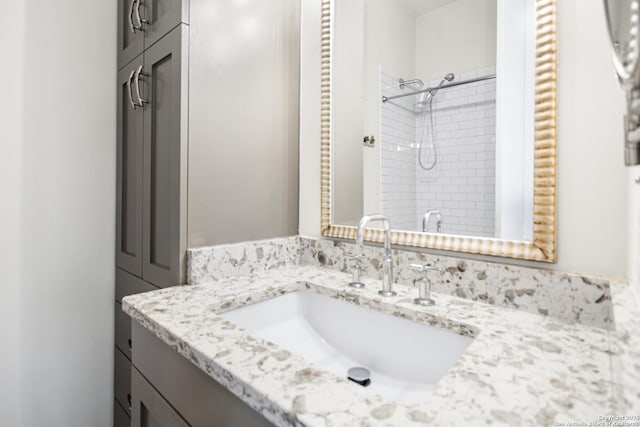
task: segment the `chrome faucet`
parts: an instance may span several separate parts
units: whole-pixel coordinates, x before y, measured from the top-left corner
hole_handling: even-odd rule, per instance
[[[432,284],[428,276],[428,272],[434,271],[442,274],[446,271],[443,268],[430,266],[429,264],[411,264],[409,267],[414,270],[423,273],[423,277],[415,280],[414,283],[419,289],[419,298],[414,299],[414,303],[419,305],[430,306],[435,304],[434,300],[431,298]]]
[[[422,228],[422,232],[427,232],[429,223],[432,215],[436,218],[436,232],[439,233],[441,232],[442,220],[442,213],[437,210],[429,210],[423,215]]]
[[[392,290],[393,278],[393,262],[391,252],[391,228],[389,219],[385,216],[380,214],[376,215],[365,216],[360,220],[357,233],[356,244],[360,249],[362,251],[364,240],[364,233],[366,225],[370,222],[377,221],[382,222],[385,230],[384,253],[384,257],[382,263],[383,268],[382,281],[382,289],[378,293],[381,295],[387,297],[394,296],[397,294]]]

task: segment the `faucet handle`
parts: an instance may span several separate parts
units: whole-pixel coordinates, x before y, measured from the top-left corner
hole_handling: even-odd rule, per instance
[[[436,267],[429,264],[410,264],[409,267],[410,268],[417,271],[427,273],[430,271],[436,271],[442,274],[445,272],[445,269],[441,267]]]
[[[362,267],[361,262],[367,258],[362,255],[346,255],[347,260],[352,262],[352,279],[348,286],[359,289],[365,286],[361,279],[362,271]]]
[[[435,304],[435,301],[431,297],[431,292],[432,284],[428,277],[428,273],[432,271],[436,271],[442,274],[445,272],[445,268],[432,266],[429,264],[410,264],[409,267],[424,274],[424,276],[414,281],[414,283],[419,287],[419,297],[415,299],[413,303],[424,306],[430,306]]]

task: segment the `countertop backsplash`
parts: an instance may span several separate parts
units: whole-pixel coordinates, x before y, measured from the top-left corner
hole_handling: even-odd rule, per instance
[[[395,282],[411,286],[418,275],[407,266],[412,263],[424,263],[442,267],[446,270],[440,277],[436,273],[431,277],[434,292],[552,317],[567,323],[576,323],[608,329],[612,328],[613,320],[610,286],[610,280],[585,275],[481,261],[477,261],[399,249],[393,249]],[[289,237],[192,249],[188,251],[188,284],[200,284],[223,278],[257,274],[284,266],[299,265],[319,266],[342,272],[351,272],[346,256],[357,253],[357,247],[352,243],[341,241],[293,236]],[[379,279],[381,274],[381,262],[383,251],[382,247],[365,245],[362,253],[366,258],[363,274],[367,278]]]

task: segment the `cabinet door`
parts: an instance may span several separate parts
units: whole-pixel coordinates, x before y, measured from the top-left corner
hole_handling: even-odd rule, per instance
[[[180,416],[144,378],[143,378],[134,367],[132,370],[132,406],[131,427],[190,427]]]
[[[114,402],[114,427],[130,427],[131,424],[129,416],[116,400]]]
[[[133,344],[131,334],[131,318],[123,311],[120,303],[116,302],[115,305],[115,346],[130,360],[131,356]]]
[[[146,21],[145,26],[145,47],[147,48],[151,46],[177,26],[182,23],[189,23],[189,0],[141,0],[143,3],[144,17]]]
[[[146,100],[144,111],[143,246],[143,279],[160,287],[174,286],[183,283],[186,253],[187,133],[187,84],[188,50],[182,46],[187,39],[187,26],[180,25],[145,52],[145,73],[142,86]]]
[[[130,361],[116,348],[114,351],[114,394],[116,399],[129,415],[130,414],[131,408],[131,401],[132,397],[131,390],[131,376],[132,366]]]
[[[142,5],[141,0],[118,0],[118,69],[120,69],[144,51],[144,32],[140,25],[141,23],[138,19],[138,14]]]
[[[142,276],[142,229],[143,137],[144,114],[141,108],[132,106],[136,98],[133,72],[143,64],[141,55],[118,73],[117,116],[117,166],[116,259],[116,265],[122,269],[138,276]]]

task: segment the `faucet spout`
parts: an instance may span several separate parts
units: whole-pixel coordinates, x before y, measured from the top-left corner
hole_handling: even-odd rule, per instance
[[[385,240],[384,244],[385,256],[391,256],[391,239],[390,235],[391,227],[389,219],[384,215],[379,214],[375,215],[364,216],[360,221],[357,234],[356,243],[361,249],[364,242],[364,235],[365,227],[371,222],[382,222],[385,232]]]
[[[397,294],[392,290],[393,278],[393,263],[391,249],[391,225],[389,219],[384,215],[379,214],[375,215],[364,216],[359,223],[356,240],[356,244],[362,252],[364,241],[364,237],[365,227],[371,222],[382,222],[385,231],[384,254],[382,265],[383,269],[382,282],[382,290],[377,293],[383,296],[394,296]]]
[[[428,228],[431,217],[434,216],[436,219],[436,232],[440,234],[442,223],[442,213],[437,210],[429,210],[423,215],[422,226],[423,232],[428,232]]]

